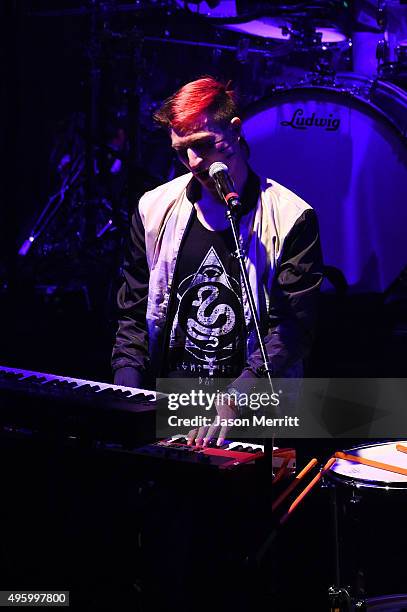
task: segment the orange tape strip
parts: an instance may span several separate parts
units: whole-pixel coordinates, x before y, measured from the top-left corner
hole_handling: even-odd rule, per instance
[[[397,450],[402,452],[407,453],[407,446],[400,444],[396,444],[396,448]]]
[[[397,466],[390,464],[388,464],[373,460],[341,452],[336,452],[334,456],[337,458],[358,463],[372,467],[400,474],[407,476],[407,469]]]

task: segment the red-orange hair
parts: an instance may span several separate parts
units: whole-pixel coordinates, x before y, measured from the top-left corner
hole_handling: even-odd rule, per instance
[[[170,129],[172,128],[180,134],[185,134],[201,126],[203,113],[209,115],[214,122],[227,126],[233,117],[239,116],[239,112],[236,94],[230,88],[230,82],[225,84],[208,75],[188,83],[182,87],[164,102],[161,107],[154,115],[154,119],[161,125]]]

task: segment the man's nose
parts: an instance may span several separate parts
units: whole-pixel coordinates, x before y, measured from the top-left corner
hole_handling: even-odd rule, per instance
[[[188,148],[187,152],[188,160],[189,168],[194,169],[198,168],[202,165],[203,161],[203,157],[196,153],[197,152],[190,148]]]

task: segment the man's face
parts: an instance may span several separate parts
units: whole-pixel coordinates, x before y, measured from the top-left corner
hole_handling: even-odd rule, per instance
[[[235,180],[239,165],[242,160],[242,154],[239,143],[239,139],[241,123],[239,118],[234,118],[228,127],[221,126],[210,120],[207,116],[203,115],[201,126],[185,135],[180,135],[173,128],[170,132],[172,147],[177,154],[179,159],[201,184],[205,188],[212,192],[216,191],[214,182],[209,176],[208,172],[210,165],[216,161],[226,163],[232,176]]]

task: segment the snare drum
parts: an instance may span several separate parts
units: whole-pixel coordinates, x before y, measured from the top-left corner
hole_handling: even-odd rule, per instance
[[[345,483],[349,486],[359,489],[368,487],[383,488],[386,490],[395,489],[402,489],[407,490],[407,475],[384,469],[342,459],[337,459],[330,471],[331,475],[339,482]],[[399,468],[403,470],[407,470],[407,453],[397,449],[397,445],[407,450],[407,442],[403,442],[390,442],[360,447],[353,449],[347,453],[363,460],[369,461],[373,461]]]
[[[338,458],[335,463],[325,476],[325,482],[329,487],[335,501],[337,517],[339,556],[340,586],[351,585],[352,595],[362,597],[369,597],[394,593],[405,593],[407,589],[407,565],[404,558],[407,542],[406,518],[407,514],[407,475]],[[344,452],[360,458],[398,467],[407,470],[407,453],[397,450],[396,445],[401,444],[407,448],[407,441],[393,442],[356,447]]]

